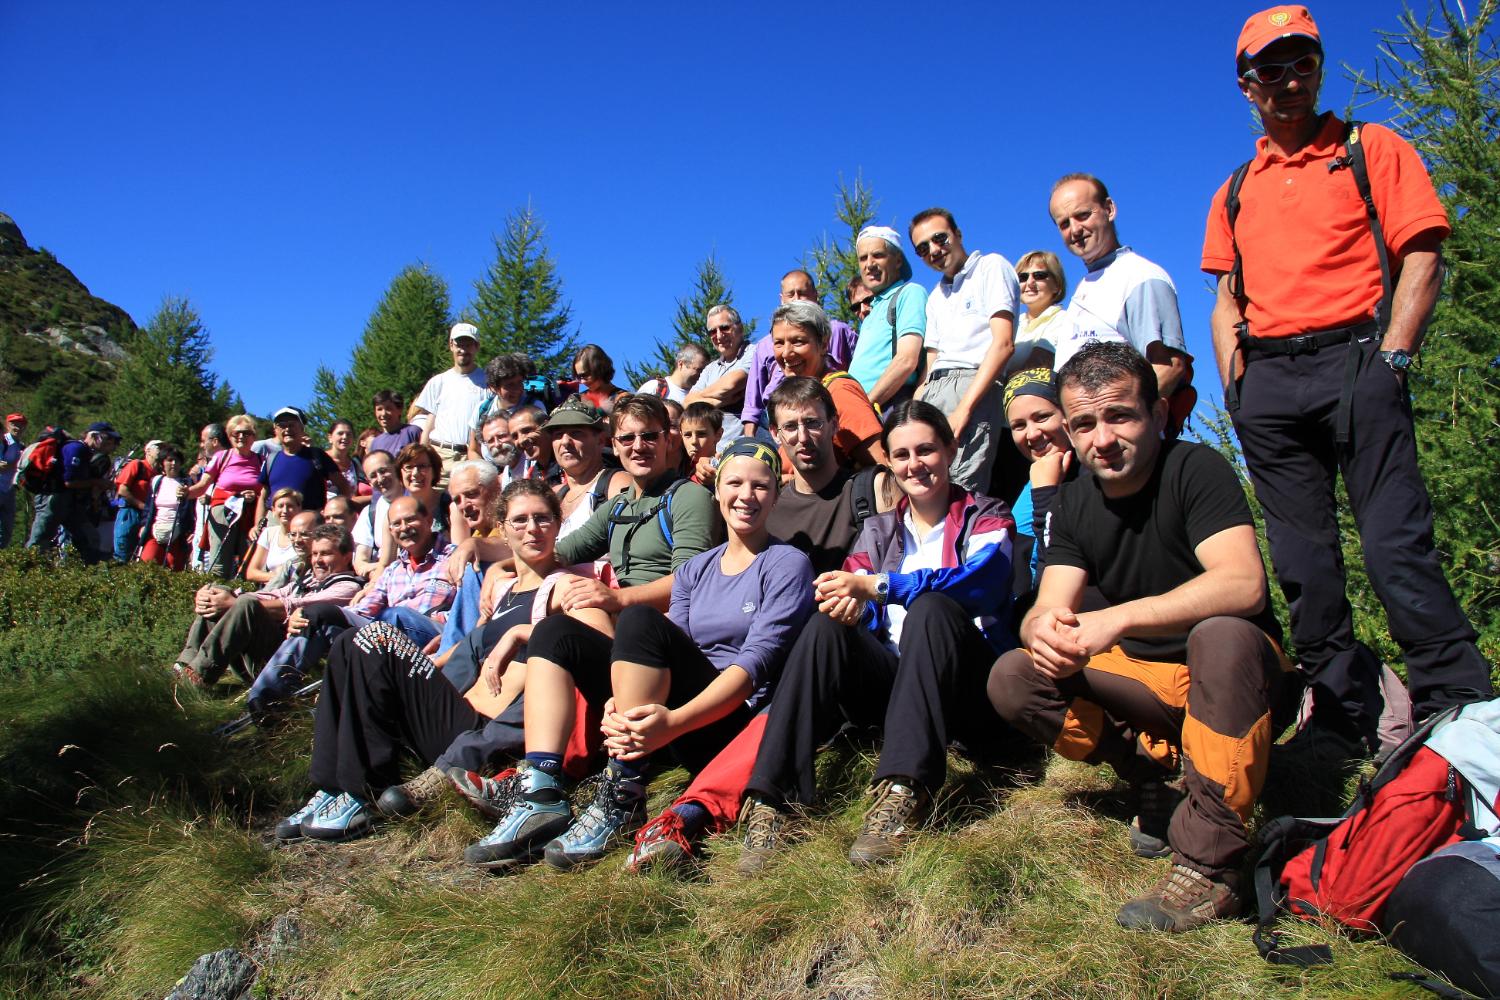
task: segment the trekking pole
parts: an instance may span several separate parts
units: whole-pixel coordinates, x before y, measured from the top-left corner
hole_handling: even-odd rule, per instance
[[[234,734],[254,724],[254,719],[251,712],[247,711],[238,717],[215,728],[211,733],[216,736],[226,737]],[[323,680],[319,679],[308,684],[294,691],[284,702],[292,702],[317,692],[321,686]]]
[[[247,531],[245,536],[247,540],[247,550],[241,558],[231,579],[241,578],[253,557],[256,543],[249,541],[249,532]],[[259,523],[259,531],[264,532],[269,515],[263,515]]]

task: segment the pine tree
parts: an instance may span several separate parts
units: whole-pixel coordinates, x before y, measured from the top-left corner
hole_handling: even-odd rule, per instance
[[[335,418],[350,419],[358,427],[373,425],[372,395],[383,388],[400,392],[409,406],[429,378],[453,365],[446,341],[451,324],[449,292],[445,281],[420,262],[404,268],[392,281],[368,320],[360,342],[352,352],[348,375],[341,377],[326,366],[319,366],[314,375],[314,395],[308,410],[315,434],[324,432]]]
[[[1400,16],[1398,31],[1383,31],[1373,74],[1354,74],[1359,93],[1395,108],[1392,126],[1412,143],[1427,164],[1454,231],[1443,247],[1448,268],[1444,293],[1437,306],[1418,361],[1409,376],[1421,463],[1434,506],[1436,541],[1455,592],[1481,634],[1481,648],[1492,662],[1500,662],[1500,482],[1494,459],[1500,452],[1500,333],[1494,318],[1500,314],[1500,208],[1500,47],[1495,34],[1498,0],[1481,0],[1471,18],[1457,1],[1437,0],[1421,22],[1410,10]]]
[[[826,232],[820,237],[819,242],[804,255],[802,266],[812,273],[822,299],[822,305],[831,317],[853,324],[858,321],[849,306],[845,291],[851,279],[859,274],[856,252],[857,234],[875,218],[877,203],[870,188],[865,185],[859,172],[851,188],[840,174],[835,201],[836,238]]]
[[[525,208],[507,217],[502,234],[494,238],[496,255],[485,275],[474,283],[474,299],[465,313],[480,330],[483,353],[490,357],[503,352],[521,352],[530,356],[540,373],[571,373],[569,366],[578,345],[571,332],[571,307],[562,301],[561,283],[545,240],[545,225],[529,203]]]
[[[712,360],[719,354],[706,333],[706,318],[708,310],[715,305],[733,305],[733,292],[714,254],[710,253],[697,267],[691,291],[685,298],[679,298],[671,325],[673,333],[670,341],[656,339],[651,355],[637,364],[626,364],[625,369],[630,389],[652,378],[663,377],[674,369],[676,352],[685,344],[692,343],[701,347]],[[753,339],[754,321],[746,322],[746,343]]]
[[[207,367],[213,355],[207,331],[189,300],[168,296],[149,323],[134,336],[128,346],[129,355],[120,365],[106,405],[110,420],[122,436],[124,449],[137,448],[153,437],[187,448],[194,443],[203,424],[225,420],[227,414],[219,399],[220,384]]]

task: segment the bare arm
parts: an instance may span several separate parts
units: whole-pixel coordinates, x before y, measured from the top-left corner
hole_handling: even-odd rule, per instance
[[[1381,346],[1382,350],[1404,350],[1413,355],[1419,350],[1441,287],[1443,275],[1443,265],[1439,250],[1441,241],[1432,233],[1420,234],[1409,243],[1401,261],[1401,272],[1394,288],[1390,322]]]
[[[1215,304],[1210,317],[1210,326],[1219,373],[1221,387],[1240,377],[1244,369],[1244,360],[1238,354],[1238,325],[1245,319],[1239,303],[1229,290],[1229,275],[1221,274],[1218,281]]]
[[[977,370],[975,377],[955,411],[949,418],[955,436],[961,435],[976,408],[987,393],[992,390],[1014,353],[1014,315],[1006,310],[990,316],[989,323],[992,333],[992,341]]]
[[[917,368],[923,351],[923,338],[913,333],[900,337],[891,363],[869,394],[870,401],[877,406],[881,406],[898,391]]]
[[[1157,376],[1160,397],[1166,398],[1174,394],[1179,388],[1191,384],[1192,376],[1191,358],[1184,353],[1167,347],[1158,341],[1148,344],[1146,356]]]
[[[728,372],[710,385],[687,395],[686,400],[687,405],[700,401],[707,402],[722,409],[732,409],[743,401],[744,390],[748,381],[748,372],[738,369]]]

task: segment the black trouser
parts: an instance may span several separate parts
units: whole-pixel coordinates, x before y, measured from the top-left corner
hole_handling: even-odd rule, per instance
[[[1445,707],[1490,697],[1489,667],[1475,645],[1476,634],[1449,587],[1433,544],[1433,513],[1418,464],[1409,399],[1401,379],[1378,357],[1379,341],[1372,335],[1366,341],[1329,347],[1306,355],[1251,355],[1232,416],[1252,482],[1262,507],[1275,571],[1289,603],[1297,655],[1314,690],[1316,715],[1331,725],[1373,735],[1380,709],[1378,657],[1354,636],[1335,510],[1335,474],[1342,474],[1360,535],[1369,578],[1386,611],[1391,634],[1404,653],[1415,711],[1419,718]],[[1350,350],[1360,354],[1349,401],[1350,443],[1336,443],[1336,418]]]
[[[720,675],[718,669],[711,663],[693,639],[658,610],[641,604],[624,609],[617,620],[614,640],[566,615],[549,616],[536,626],[528,646],[528,659],[543,659],[558,665],[572,676],[577,689],[589,703],[602,706],[612,695],[612,664],[617,661],[635,663],[669,673],[669,692],[663,703],[669,708],[678,708],[692,700]],[[754,715],[743,702],[722,719],[679,736],[662,749],[691,772],[699,771],[743,729]],[[637,766],[644,767],[645,761],[636,761]]]
[[[814,753],[845,721],[860,725],[884,724],[885,738],[876,778],[905,777],[932,791],[942,785],[946,771],[946,748],[952,738],[987,743],[1004,725],[989,706],[984,688],[995,653],[964,611],[947,596],[929,592],[910,604],[902,629],[899,658],[865,628],[840,625],[822,613],[813,615],[791,652],[772,703],[763,740],[747,790],[771,802],[810,805],[815,799]]]
[[[426,764],[437,760],[460,733],[483,726],[487,719],[466,702],[414,642],[393,625],[375,622],[358,630],[346,630],[332,644],[316,711],[310,779],[319,789],[367,797],[399,782],[399,755],[402,747],[412,749]]]

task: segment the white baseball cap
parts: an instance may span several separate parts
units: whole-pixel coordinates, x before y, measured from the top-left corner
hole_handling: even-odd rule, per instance
[[[465,322],[461,322],[454,325],[450,330],[449,341],[451,343],[461,338],[468,338],[474,340],[476,344],[479,342],[479,331],[477,327],[472,324]]]

